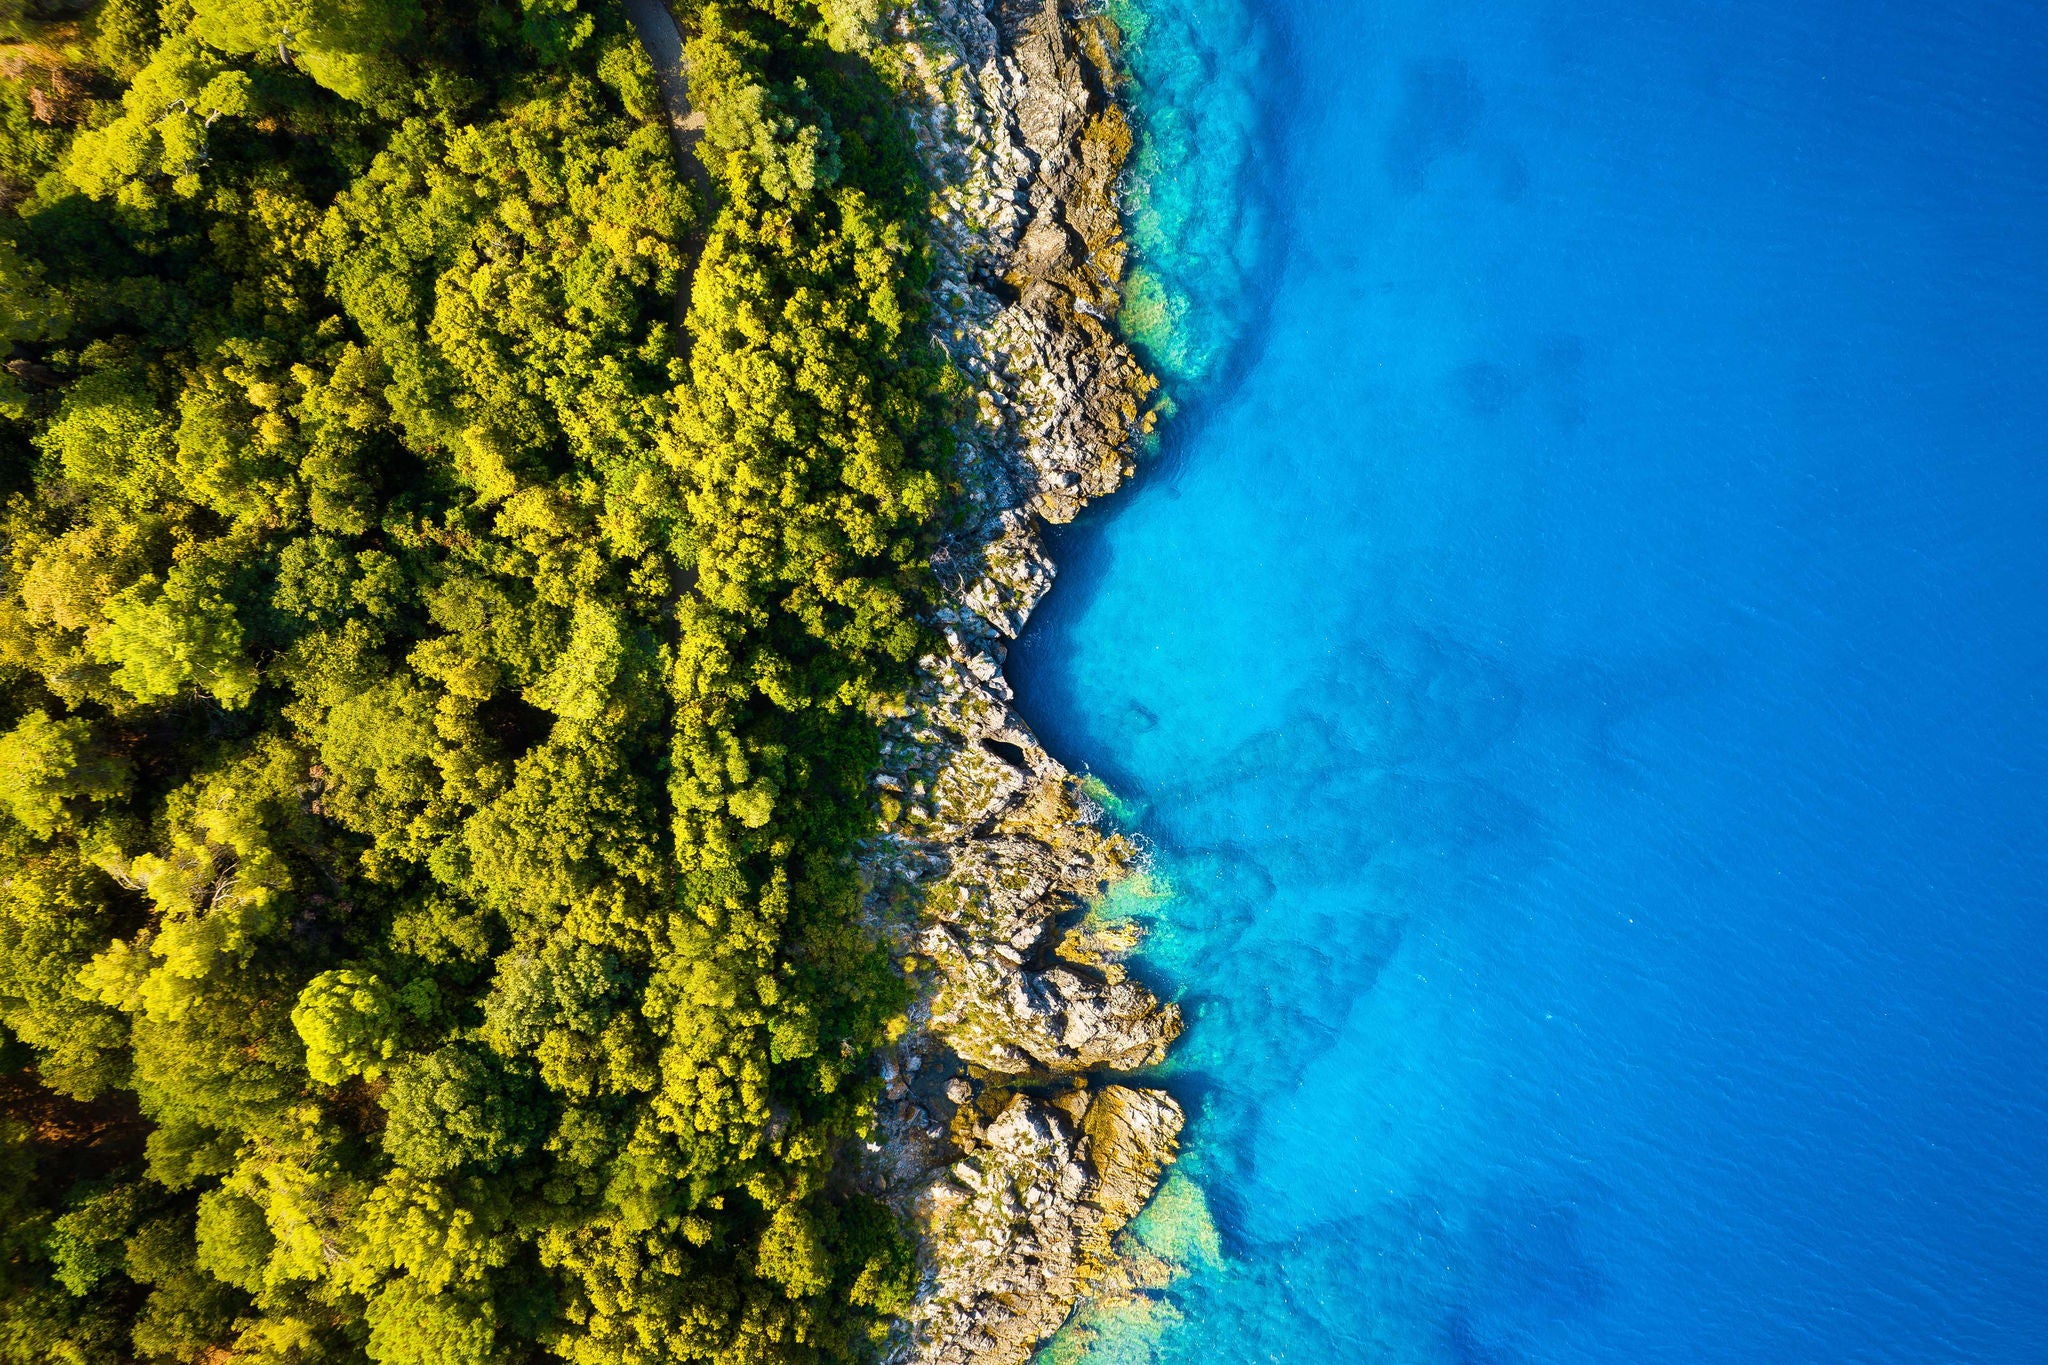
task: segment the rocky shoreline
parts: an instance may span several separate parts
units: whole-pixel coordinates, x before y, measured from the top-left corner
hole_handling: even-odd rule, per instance
[[[1134,869],[1137,851],[1015,713],[1002,669],[1007,648],[1054,579],[1038,527],[1066,521],[1131,475],[1155,384],[1114,329],[1126,257],[1117,190],[1132,136],[1116,99],[1118,33],[1107,17],[1049,0],[915,0],[898,13],[873,60],[896,78],[942,207],[933,220],[935,339],[971,383],[954,472],[962,514],[933,563],[951,592],[936,617],[948,651],[925,659],[906,707],[884,719],[883,832],[862,851],[872,926],[901,953],[918,991],[908,1030],[882,1058],[886,1096],[856,1179],[914,1221],[921,1236],[922,1288],[890,1355],[907,1365],[1018,1365],[1094,1290],[1130,1278],[1114,1239],[1150,1198],[1175,1151],[1183,1113],[1164,1091],[1113,1083],[1103,1076],[1159,1063],[1181,1026],[1178,1011],[1126,976],[1118,959],[1136,943],[1129,929],[1092,920],[1087,906]]]
[[[917,991],[906,1031],[885,1051],[876,1130],[848,1176],[915,1224],[920,1236],[920,1293],[886,1351],[893,1365],[1019,1365],[1091,1295],[1125,1294],[1166,1277],[1158,1257],[1120,1247],[1116,1236],[1146,1206],[1175,1154],[1183,1113],[1167,1093],[1102,1079],[1158,1063],[1181,1028],[1178,1010],[1126,977],[1119,960],[1137,944],[1130,927],[1095,922],[1086,907],[1134,870],[1138,850],[1105,824],[1085,785],[1048,754],[1016,712],[1002,669],[1006,651],[1054,580],[1038,527],[1066,521],[1135,472],[1134,447],[1151,429],[1154,380],[1115,331],[1127,254],[1118,190],[1132,135],[1117,100],[1119,34],[1107,16],[1057,0],[905,0],[865,55],[895,80],[939,205],[932,222],[934,338],[971,386],[956,426],[955,520],[932,562],[950,592],[933,617],[948,649],[923,660],[906,706],[883,719],[882,832],[861,851],[869,926],[900,953]],[[628,13],[660,76],[681,165],[703,185],[693,149],[705,122],[690,106],[679,31],[656,0],[627,0]]]

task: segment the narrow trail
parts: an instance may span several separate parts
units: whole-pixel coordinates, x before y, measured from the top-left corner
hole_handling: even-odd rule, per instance
[[[705,133],[706,116],[691,105],[681,30],[664,0],[622,0],[624,9],[654,67],[668,114],[672,141],[679,170],[685,180],[694,187],[707,218],[689,238],[689,259],[694,264],[715,202],[712,178],[695,152]],[[675,316],[679,339],[686,336],[682,328],[690,296],[688,269],[678,287]]]

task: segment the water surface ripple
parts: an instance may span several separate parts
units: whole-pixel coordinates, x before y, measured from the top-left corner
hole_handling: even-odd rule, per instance
[[[2044,672],[2048,672],[2048,19],[2036,3],[1503,0],[1147,0],[1138,50],[1153,337],[1184,401],[1146,475],[1061,539],[1062,582],[1014,654],[1010,674],[1047,742],[1127,797],[1170,885],[1142,966],[1192,1018],[1169,1079],[1193,1111],[1186,1168],[1209,1193],[1222,1257],[1169,1290],[1164,1329],[1113,1348],[1172,1362],[2015,1362],[2048,1361],[2048,1088]]]

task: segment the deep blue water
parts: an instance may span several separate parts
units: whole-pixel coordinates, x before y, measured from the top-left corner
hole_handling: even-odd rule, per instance
[[[1166,1075],[1193,1113],[1184,1165],[1212,1207],[1223,1255],[1167,1292],[1178,1321],[1102,1350],[1175,1362],[1847,1362],[2048,1361],[2048,341],[2048,12],[2008,0],[1525,0],[1148,0],[1138,38],[1150,334],[1182,405],[1140,481],[1057,540],[1064,577],[1011,661],[1025,711],[1056,751],[1126,797],[1172,894],[1156,900],[1142,970],[1182,1002],[1193,1023]]]

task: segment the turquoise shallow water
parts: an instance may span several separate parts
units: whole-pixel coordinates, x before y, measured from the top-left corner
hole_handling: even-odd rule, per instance
[[[1149,0],[1136,31],[1150,333],[1182,405],[1139,483],[1059,538],[1062,581],[1011,659],[1025,711],[1054,749],[1126,797],[1167,884],[1141,966],[1193,1021],[1166,1075],[1193,1115],[1185,1164],[1214,1209],[1222,1260],[1180,1281],[1150,1332],[1103,1344],[1105,1355],[1210,1362],[2037,1362],[2048,1359],[2048,853],[2043,840],[2048,588],[2048,20],[2035,5],[1674,0],[1660,5]]]

